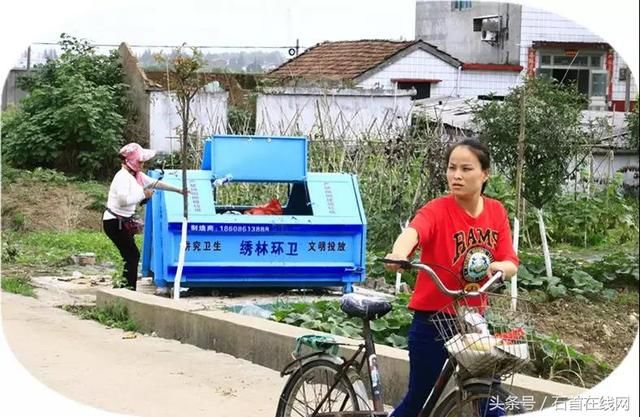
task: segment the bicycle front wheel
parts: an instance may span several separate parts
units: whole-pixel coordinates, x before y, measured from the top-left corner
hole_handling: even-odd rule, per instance
[[[464,391],[462,400],[459,404],[458,392],[457,390],[450,393],[439,405],[434,411],[431,417],[493,417],[517,415],[524,414],[525,410],[518,398],[499,385],[490,386],[479,384],[466,386]]]
[[[332,413],[348,411],[359,411],[359,402],[355,391],[351,382],[346,374],[342,375],[336,387],[329,392],[336,379],[340,370],[340,366],[328,360],[320,359],[306,363],[291,376],[283,389],[278,405],[276,417],[311,417],[322,401],[322,405],[318,411],[324,416],[328,416]]]

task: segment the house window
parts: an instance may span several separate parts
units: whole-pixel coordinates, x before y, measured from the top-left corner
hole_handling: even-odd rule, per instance
[[[452,10],[461,10],[470,9],[472,6],[472,1],[452,1],[451,4]]]
[[[559,51],[542,51],[540,54],[540,63],[537,69],[537,74],[549,77],[565,84],[574,83],[579,92],[590,97],[605,97],[608,79],[607,73],[603,67],[604,58],[602,53],[583,51]]]
[[[430,96],[430,92],[431,82],[400,82],[400,80],[397,84],[397,88],[401,90],[408,90],[412,89],[412,88],[416,90],[416,94],[410,100],[417,100],[431,97]]]

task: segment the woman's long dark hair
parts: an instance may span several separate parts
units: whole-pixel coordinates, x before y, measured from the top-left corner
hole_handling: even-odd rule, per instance
[[[465,146],[476,156],[480,163],[482,170],[486,171],[490,170],[491,161],[490,156],[489,150],[486,145],[475,139],[465,139],[450,146],[446,152],[445,157],[445,166],[448,167],[451,154],[453,150],[460,146]],[[484,193],[487,183],[486,180],[482,186],[481,190],[481,194],[485,194]]]

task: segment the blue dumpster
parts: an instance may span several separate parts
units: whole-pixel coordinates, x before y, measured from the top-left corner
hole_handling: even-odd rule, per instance
[[[366,222],[356,176],[343,173],[307,173],[307,140],[303,137],[279,137],[218,135],[205,140],[200,170],[188,170],[189,203],[186,252],[180,287],[273,287],[296,288],[342,287],[345,292],[352,292],[352,284],[362,282],[365,276]],[[177,270],[183,215],[183,197],[175,193],[156,192],[146,208],[141,272],[147,276],[152,274],[157,287],[173,287]],[[283,206],[283,215],[257,215],[237,214],[251,207],[224,206],[216,203],[216,185],[224,181],[262,183],[288,183],[288,200]],[[162,181],[181,187],[181,170],[167,170]],[[152,171],[149,175],[157,177],[159,173]]]

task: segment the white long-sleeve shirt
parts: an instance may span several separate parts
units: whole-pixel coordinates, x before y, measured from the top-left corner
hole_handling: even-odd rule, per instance
[[[117,172],[112,181],[109,190],[107,203],[107,207],[115,213],[124,217],[129,217],[134,214],[136,205],[145,198],[143,187],[137,182],[135,178],[127,169],[123,168]],[[152,183],[153,179],[141,172],[145,186]],[[113,219],[116,217],[106,210],[103,215],[103,220]]]

